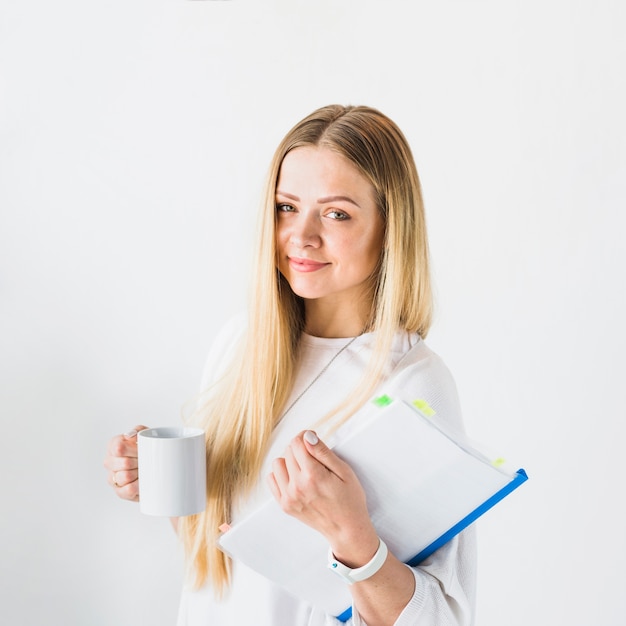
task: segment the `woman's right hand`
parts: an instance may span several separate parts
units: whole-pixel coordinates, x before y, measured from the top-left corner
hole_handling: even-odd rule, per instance
[[[107,481],[113,488],[120,498],[137,502],[139,498],[137,440],[137,433],[148,427],[139,425],[127,433],[113,437],[108,444],[107,452],[104,462],[104,467],[108,470]]]

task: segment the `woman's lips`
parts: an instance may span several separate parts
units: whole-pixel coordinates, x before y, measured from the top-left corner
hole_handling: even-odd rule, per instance
[[[290,267],[296,271],[301,272],[313,272],[321,269],[329,265],[329,263],[319,262],[308,259],[295,257],[288,257]]]

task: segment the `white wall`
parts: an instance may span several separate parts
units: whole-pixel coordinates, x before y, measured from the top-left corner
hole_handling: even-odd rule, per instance
[[[208,346],[218,325],[243,304],[246,264],[261,181],[274,146],[292,124],[317,106],[331,102],[371,104],[398,121],[412,144],[424,185],[438,297],[438,318],[428,341],[450,365],[459,385],[469,433],[476,440],[499,447],[528,470],[530,482],[480,520],[479,626],[623,624],[626,611],[621,461],[624,432],[625,272],[624,246],[626,65],[625,5],[617,0],[560,1],[264,1],[110,0],[106,2],[0,0],[0,373],[2,489],[0,595],[3,623],[108,626],[173,625],[182,568],[178,546],[165,520],[142,517],[134,504],[117,501],[106,484],[102,462],[108,438],[137,424],[177,423],[183,404],[193,396]]]

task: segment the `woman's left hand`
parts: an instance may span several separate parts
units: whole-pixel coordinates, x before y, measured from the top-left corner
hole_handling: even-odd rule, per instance
[[[365,492],[353,470],[310,431],[304,431],[292,440],[283,457],[274,460],[268,480],[271,491],[283,510],[322,534],[329,543],[334,558],[350,568],[359,568],[371,561],[379,547],[379,540],[367,509]],[[369,624],[394,624],[414,594],[415,578],[411,571],[389,551],[384,564],[373,576],[349,586],[354,604],[363,621]]]
[[[274,460],[268,482],[271,490],[282,510],[323,534],[331,546],[337,559],[344,555],[347,561],[366,563],[378,548],[378,537],[369,517],[364,490],[352,469],[320,440],[313,431],[303,431],[291,441],[283,457]]]

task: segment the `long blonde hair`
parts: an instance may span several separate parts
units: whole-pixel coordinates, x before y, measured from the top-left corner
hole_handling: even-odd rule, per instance
[[[281,164],[288,151],[301,146],[324,146],[348,158],[373,185],[385,226],[385,237],[378,271],[374,279],[372,309],[368,329],[376,331],[376,354],[358,387],[324,420],[332,420],[334,428],[351,416],[367,399],[381,376],[394,334],[400,329],[426,336],[431,322],[432,304],[427,237],[420,182],[408,141],[393,121],[371,107],[331,105],[316,110],[293,127],[279,145],[270,164],[259,221],[259,231],[253,265],[255,269],[251,287],[248,327],[234,355],[225,355],[231,362],[225,374],[212,384],[207,400],[195,413],[194,422],[205,429],[207,450],[207,510],[201,514],[179,519],[179,531],[195,586],[199,587],[208,580],[220,594],[230,581],[230,560],[216,546],[219,525],[229,521],[233,503],[256,483],[271,435],[291,390],[300,336],[304,327],[303,300],[295,295],[277,269],[275,238],[275,191]]]

